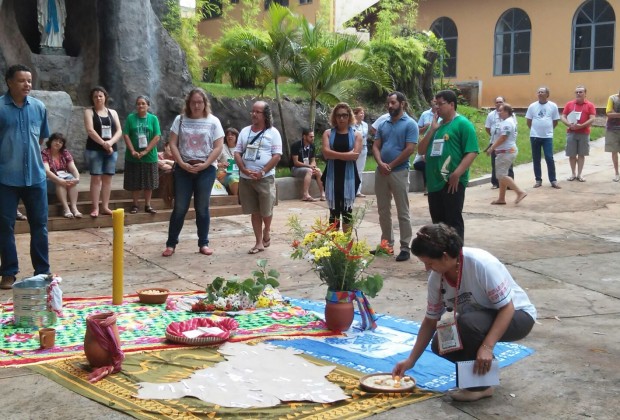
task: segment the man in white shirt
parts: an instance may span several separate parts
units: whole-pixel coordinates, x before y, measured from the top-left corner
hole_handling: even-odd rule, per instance
[[[534,170],[535,180],[534,188],[539,188],[542,184],[541,159],[541,147],[543,151],[547,167],[549,180],[553,188],[557,189],[561,189],[556,177],[555,164],[553,154],[553,132],[558,123],[560,116],[558,108],[556,104],[548,99],[550,93],[548,88],[543,86],[537,90],[538,101],[532,103],[528,108],[526,114],[526,118],[527,124],[530,129],[530,138]]]
[[[495,100],[495,109],[488,114],[485,123],[485,130],[490,136],[490,141],[489,145],[492,146],[501,135],[500,124],[501,126],[501,119],[498,113],[499,107],[505,103],[505,98],[499,95]],[[495,161],[496,159],[496,153],[494,152],[489,156],[491,157],[492,171],[491,177],[492,189],[495,189],[499,188],[499,181],[496,175]],[[509,169],[508,176],[514,179],[513,165],[511,165]],[[513,119],[516,127],[517,125],[517,120],[515,115],[513,114],[511,118]]]

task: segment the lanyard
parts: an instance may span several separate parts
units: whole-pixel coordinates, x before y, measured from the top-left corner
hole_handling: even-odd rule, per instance
[[[458,306],[459,291],[462,277],[463,265],[463,254],[462,250],[461,250],[457,259],[457,281],[455,287],[456,291],[455,292],[455,296],[453,316],[456,321],[456,314]],[[453,287],[445,276],[442,276],[442,280],[440,281],[439,290],[440,297],[443,302],[442,292],[442,288],[443,280],[445,279],[447,284]]]

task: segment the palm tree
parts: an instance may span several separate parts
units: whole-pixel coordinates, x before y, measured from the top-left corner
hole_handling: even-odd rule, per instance
[[[287,161],[290,154],[290,146],[286,134],[286,129],[284,123],[279,87],[279,79],[283,74],[283,70],[292,59],[292,55],[294,50],[293,39],[294,32],[296,31],[297,20],[288,8],[272,2],[264,22],[264,26],[267,36],[263,37],[258,36],[247,33],[239,35],[259,54],[258,63],[270,73],[274,82],[274,87],[281,125],[281,132],[283,143],[283,160]]]
[[[344,82],[354,80],[371,82],[384,89],[392,89],[392,82],[388,74],[382,70],[378,71],[369,65],[353,60],[354,52],[364,50],[367,44],[354,35],[328,32],[324,30],[320,21],[314,26],[304,17],[299,19],[300,26],[296,36],[294,61],[287,64],[285,71],[293,80],[301,85],[308,93],[310,97],[310,128],[314,129],[316,117],[316,100],[322,100],[328,103],[334,103],[344,100],[350,93],[349,89]]]

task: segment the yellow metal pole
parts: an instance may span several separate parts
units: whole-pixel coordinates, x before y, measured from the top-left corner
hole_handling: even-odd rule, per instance
[[[118,305],[122,304],[123,292],[123,267],[124,249],[123,251],[124,240],[123,236],[124,232],[124,209],[121,208],[113,210],[112,214],[113,224],[113,274],[112,297],[112,302],[114,305]]]

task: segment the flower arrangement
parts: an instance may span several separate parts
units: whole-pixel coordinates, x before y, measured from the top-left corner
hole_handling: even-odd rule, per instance
[[[367,269],[376,256],[385,252],[382,247],[378,247],[374,256],[370,252],[370,248],[365,240],[357,239],[357,227],[363,218],[366,208],[354,209],[352,229],[347,232],[339,231],[337,225],[322,219],[317,219],[312,225],[309,232],[304,231],[299,218],[295,215],[291,216],[288,223],[294,238],[292,245],[294,250],[290,258],[295,259],[308,258],[322,282],[328,286],[328,291],[352,291],[359,290],[371,297],[375,297],[384,285],[382,275],[365,273]]]
[[[279,276],[279,272],[274,269],[267,270],[267,259],[259,259],[257,262],[258,269],[252,272],[252,277],[242,280],[235,278],[226,280],[222,277],[217,277],[206,287],[207,297],[193,304],[191,310],[195,312],[234,311],[261,308],[266,308],[283,304],[283,299],[277,288],[280,283],[276,280]]]

